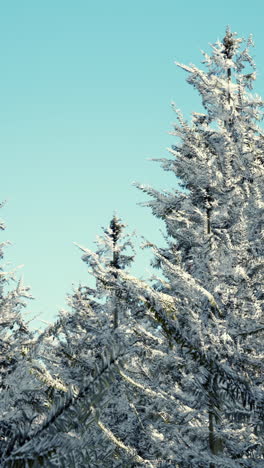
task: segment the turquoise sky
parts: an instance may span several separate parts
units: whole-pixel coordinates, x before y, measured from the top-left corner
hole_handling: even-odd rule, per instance
[[[149,209],[136,204],[148,198],[130,184],[135,180],[163,189],[175,188],[176,180],[148,158],[167,157],[166,148],[173,144],[173,137],[168,134],[175,119],[169,104],[174,101],[188,119],[191,112],[201,110],[199,98],[185,80],[185,73],[174,65],[175,61],[199,64],[202,59],[201,49],[209,51],[208,44],[222,38],[227,24],[242,37],[253,33],[256,46],[253,52],[257,65],[258,75],[255,91],[264,95],[264,56],[263,1],[194,1],[146,0],[122,1],[14,0],[10,2],[0,1],[0,127],[1,179],[0,200],[8,200],[1,214],[8,227],[1,235],[2,240],[10,240],[13,245],[5,249],[5,261],[10,262],[9,269],[24,264],[17,274],[23,274],[25,283],[31,286],[35,300],[29,303],[28,312],[41,314],[43,320],[52,321],[59,309],[65,307],[65,297],[80,280],[84,285],[88,280],[85,264],[80,260],[81,254],[72,242],[76,242],[93,249],[93,242],[102,225],[106,227],[115,209],[132,230],[154,242],[160,242],[162,224],[152,216]],[[140,253],[135,271],[140,276],[148,276],[148,262]]]

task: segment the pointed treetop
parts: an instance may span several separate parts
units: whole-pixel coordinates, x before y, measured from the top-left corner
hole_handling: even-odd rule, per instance
[[[125,225],[122,223],[120,217],[119,219],[115,213],[114,215],[110,222],[109,229],[104,231],[110,238],[112,238],[114,244],[116,244],[116,243],[120,237],[120,235]]]
[[[236,32],[232,33],[229,26],[228,26],[226,30],[226,33],[224,39],[223,37],[223,42],[224,48],[223,53],[226,57],[228,59],[232,59],[232,58],[235,53],[237,48],[242,41],[242,39],[237,39],[234,37],[238,34]]]

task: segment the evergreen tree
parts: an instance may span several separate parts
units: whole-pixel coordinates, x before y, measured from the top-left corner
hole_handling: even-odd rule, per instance
[[[124,226],[120,219],[114,216],[108,228],[103,230],[103,236],[98,236],[96,253],[80,246],[84,254],[82,258],[88,266],[96,281],[95,287],[81,286],[67,299],[72,311],[61,313],[61,322],[56,334],[56,340],[50,343],[50,347],[45,347],[45,360],[50,363],[49,370],[52,375],[58,375],[65,386],[73,385],[79,389],[83,379],[83,375],[92,376],[95,369],[98,365],[101,353],[110,347],[115,349],[129,342],[123,337],[127,332],[122,325],[129,313],[128,304],[124,302],[122,295],[118,297],[114,284],[109,286],[110,282],[116,282],[119,270],[127,267],[134,259],[134,250],[131,240],[122,233]],[[96,413],[97,423],[87,430],[85,435],[91,466],[118,466],[116,447],[125,451],[125,459],[128,455],[134,457],[134,453],[117,438],[118,430],[113,432],[118,418],[113,418],[114,408],[118,406],[116,393],[112,386],[107,393],[107,399],[111,394],[111,403],[107,405],[107,409],[100,411],[100,419]],[[125,418],[124,404],[121,399],[122,404],[119,412],[119,431],[121,428],[121,419]],[[101,416],[105,411],[109,413],[105,425]],[[83,432],[81,427],[76,427],[77,435]],[[119,404],[120,402],[120,378],[119,380]],[[114,380],[116,386],[117,374]],[[55,359],[55,367],[53,363]]]
[[[1,265],[0,272],[0,343],[1,347],[0,388],[0,467],[15,468],[49,466],[80,466],[88,460],[84,449],[86,442],[85,437],[77,441],[73,432],[77,421],[82,421],[88,426],[94,418],[91,412],[99,407],[103,398],[107,384],[111,382],[118,358],[115,350],[107,350],[101,354],[96,367],[90,377],[83,376],[81,384],[78,389],[67,387],[55,376],[51,375],[45,362],[45,355],[44,350],[48,336],[55,336],[61,321],[47,329],[37,338],[29,329],[23,318],[21,310],[25,305],[25,299],[31,298],[28,288],[24,287],[21,281],[17,282],[16,287],[12,289],[11,280],[15,281],[13,273],[7,273]],[[3,259],[3,243],[0,250],[0,258]],[[2,222],[0,228],[5,229]]]
[[[175,365],[179,371],[175,384],[175,398],[184,400],[189,414],[177,428],[178,436],[182,438],[181,452],[176,440],[172,463],[180,467],[214,467],[263,466],[263,334],[264,328],[263,305],[263,175],[264,134],[257,122],[262,119],[263,100],[250,93],[255,76],[253,60],[250,55],[251,37],[242,49],[243,41],[228,29],[224,39],[212,46],[212,55],[204,54],[205,71],[193,66],[178,65],[188,73],[188,81],[201,95],[205,114],[194,113],[192,123],[185,122],[180,112],[174,107],[178,120],[173,133],[178,139],[170,151],[174,158],[159,160],[165,170],[173,171],[186,191],[160,192],[149,187],[137,185],[154,199],[144,204],[152,208],[153,215],[162,219],[166,224],[168,248],[161,248],[149,243],[155,254],[154,265],[162,270],[165,280],[159,280],[151,287],[146,283],[121,272],[120,289],[126,284],[127,294],[144,298],[149,311],[162,325],[164,333],[174,345]],[[178,368],[179,360],[185,364]]]
[[[118,369],[113,386],[107,392],[107,400],[98,416],[97,423],[90,427],[90,432],[87,438],[90,456],[92,456],[92,466],[104,467],[125,466],[156,466],[162,458],[164,450],[169,458],[173,453],[171,448],[175,443],[169,422],[169,415],[176,406],[172,388],[168,393],[163,390],[164,374],[168,374],[173,359],[167,343],[157,330],[153,319],[145,314],[145,306],[140,299],[136,300],[120,287],[120,271],[125,271],[133,260],[133,255],[127,253],[126,248],[133,249],[132,239],[123,234],[124,225],[121,220],[114,216],[108,229],[104,229],[104,235],[97,238],[97,249],[95,253],[82,247],[84,254],[82,258],[89,266],[96,281],[96,288],[80,287],[69,300],[72,310],[67,316],[60,334],[60,340],[51,351],[51,356],[56,356],[61,377],[67,386],[70,382],[78,386],[84,372],[90,374],[98,359],[99,353],[107,346],[118,343],[124,351],[123,367]],[[174,369],[170,375],[165,375],[169,381],[175,374]]]
[[[3,263],[0,268],[0,345],[1,349],[0,370],[0,412],[1,416],[0,429],[0,465],[4,467],[4,460],[8,458],[16,444],[16,440],[25,429],[42,410],[43,400],[34,380],[30,374],[30,368],[27,356],[32,344],[33,335],[23,317],[22,311],[26,304],[25,300],[33,298],[29,292],[29,288],[23,285],[22,280],[16,281],[14,272],[9,272],[5,271],[5,266]],[[3,242],[0,247],[0,259],[3,260],[3,249],[9,242]],[[1,231],[5,229],[4,225],[1,221],[0,226]],[[12,288],[12,282],[16,284]]]

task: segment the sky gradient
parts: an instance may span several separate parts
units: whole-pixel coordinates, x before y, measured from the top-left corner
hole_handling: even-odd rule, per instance
[[[92,249],[94,239],[109,222],[114,210],[128,225],[129,231],[136,231],[151,241],[162,242],[162,223],[155,219],[148,208],[140,207],[138,203],[148,198],[131,184],[137,181],[167,190],[176,186],[176,180],[171,174],[163,171],[157,163],[147,160],[168,156],[166,149],[175,141],[169,133],[175,120],[170,104],[173,100],[188,120],[192,111],[200,112],[202,108],[199,97],[185,81],[186,73],[176,67],[174,61],[199,65],[202,59],[201,50],[210,51],[209,44],[223,38],[227,24],[241,36],[247,37],[252,32],[256,46],[252,51],[257,65],[256,93],[264,95],[263,2],[257,1],[247,2],[222,0],[218,2],[192,0],[188,2],[137,0],[129,2],[117,0],[100,2],[57,0],[0,2],[0,128],[1,178],[0,200],[8,201],[0,213],[8,228],[1,235],[1,241],[10,240],[12,245],[5,249],[5,261],[9,270],[23,264],[16,277],[23,275],[25,284],[29,285],[35,300],[29,303],[27,312],[40,315],[41,320],[53,321],[59,309],[66,307],[65,295],[72,292],[72,285],[88,284],[87,266],[81,261],[81,252],[73,245],[73,241]],[[148,256],[140,254],[133,272],[142,277],[149,276]]]

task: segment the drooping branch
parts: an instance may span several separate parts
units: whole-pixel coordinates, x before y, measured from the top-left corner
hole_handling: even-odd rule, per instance
[[[92,412],[92,407],[95,406],[99,396],[104,394],[106,386],[106,382],[110,383],[113,379],[114,373],[119,360],[122,355],[120,350],[112,348],[109,352],[102,355],[102,365],[93,378],[83,385],[77,392],[70,388],[59,400],[56,406],[54,406],[45,420],[32,432],[23,436],[16,434],[12,438],[7,446],[5,451],[2,455],[2,459],[1,463],[5,464],[14,457],[18,457],[19,453],[26,445],[39,437],[63,415],[72,407],[76,405],[85,398],[87,407],[86,411],[87,419]]]

